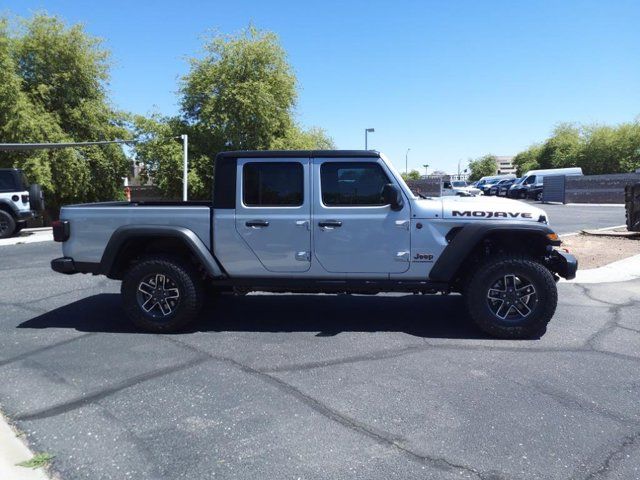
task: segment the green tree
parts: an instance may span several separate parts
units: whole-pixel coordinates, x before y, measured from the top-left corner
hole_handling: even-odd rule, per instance
[[[413,169],[407,173],[402,173],[401,176],[406,180],[419,180],[421,177],[420,172],[417,170]]]
[[[101,46],[101,41],[88,35],[80,25],[67,26],[59,18],[37,13],[32,18],[19,22],[13,35],[9,34],[8,21],[4,18],[0,23],[0,118],[0,136],[3,142],[73,142],[107,140],[126,137],[128,133],[124,125],[124,115],[111,108],[105,88],[109,78],[109,53]],[[48,205],[54,216],[61,205],[65,203],[114,199],[121,194],[122,177],[127,175],[129,165],[122,149],[115,144],[77,149],[31,151],[16,153],[0,152],[0,165],[23,167],[32,180],[43,185]]]
[[[513,164],[516,168],[516,174],[520,177],[524,175],[527,171],[540,168],[539,159],[542,147],[539,145],[532,145],[526,150],[517,154],[513,160]]]
[[[210,198],[214,159],[218,152],[229,150],[265,150],[270,149],[299,150],[330,149],[335,148],[332,140],[323,129],[315,128],[304,130],[295,122],[294,111],[297,95],[296,79],[275,34],[250,27],[235,35],[213,37],[206,42],[204,57],[191,59],[190,72],[183,77],[181,89],[181,118],[163,118],[156,116],[146,120],[139,118],[134,122],[137,139],[142,141],[135,149],[137,158],[145,164],[148,173],[167,196],[175,196],[181,186],[177,172],[181,170],[181,157],[172,137],[185,133],[189,135],[190,179],[190,198]]]
[[[476,181],[485,176],[495,175],[497,171],[497,158],[493,155],[489,154],[482,157],[476,159],[469,162],[469,168],[470,172],[469,179],[470,182]]]
[[[555,128],[551,137],[544,142],[538,157],[538,161],[540,168],[558,168],[575,167],[578,162],[578,157],[583,146],[583,138],[581,128],[573,124],[564,123],[559,125]]]

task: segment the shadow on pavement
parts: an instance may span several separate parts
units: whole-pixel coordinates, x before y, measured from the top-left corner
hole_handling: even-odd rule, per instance
[[[187,332],[214,332],[218,331],[239,332],[318,332],[316,336],[331,336],[343,332],[401,332],[420,337],[435,338],[478,339],[487,337],[475,327],[467,316],[461,296],[432,296],[412,295],[390,296],[312,295],[251,295],[247,296],[221,296],[209,300],[200,318]],[[118,294],[98,294],[58,308],[22,323],[16,328],[69,328],[84,332],[139,333],[126,317]]]

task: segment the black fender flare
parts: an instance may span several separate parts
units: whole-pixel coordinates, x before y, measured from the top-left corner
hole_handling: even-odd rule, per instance
[[[134,239],[150,239],[173,238],[181,240],[200,262],[206,271],[215,278],[221,278],[226,276],[211,252],[193,231],[184,227],[174,226],[144,225],[125,225],[115,230],[105,248],[100,263],[100,271],[109,277],[113,278],[118,257],[125,242]]]
[[[497,232],[514,233],[543,237],[544,241],[549,245],[560,245],[560,241],[551,239],[548,235],[555,234],[551,228],[543,224],[506,224],[498,222],[488,222],[480,220],[460,227],[460,229],[445,248],[429,273],[429,279],[433,281],[449,282],[453,280],[455,275],[474,248],[485,238],[489,235]]]
[[[5,205],[9,208],[8,209],[13,215],[16,220],[19,216],[19,210],[15,205],[14,203],[5,198],[1,199],[0,200],[0,205]]]

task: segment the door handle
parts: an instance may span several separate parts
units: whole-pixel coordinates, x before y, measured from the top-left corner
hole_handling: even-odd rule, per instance
[[[253,228],[262,228],[267,227],[269,226],[269,222],[264,220],[250,220],[252,221],[248,221],[244,224],[248,227]]]
[[[333,220],[329,220],[325,221],[320,221],[318,224],[319,227],[324,228],[337,228],[342,226],[342,222],[341,221]]]

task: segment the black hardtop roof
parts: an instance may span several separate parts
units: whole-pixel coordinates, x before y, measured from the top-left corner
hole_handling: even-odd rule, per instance
[[[297,158],[301,157],[344,158],[362,157],[371,158],[378,158],[381,153],[371,150],[253,150],[249,151],[228,151],[218,153],[217,158]]]

